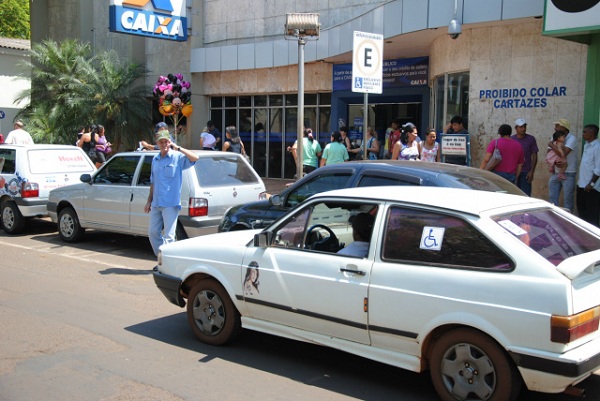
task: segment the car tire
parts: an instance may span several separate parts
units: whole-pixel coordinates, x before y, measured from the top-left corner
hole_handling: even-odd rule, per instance
[[[516,399],[521,389],[522,381],[515,366],[506,353],[494,340],[478,331],[471,329],[461,328],[447,332],[433,346],[430,359],[430,374],[435,389],[442,401],[471,400],[481,400],[494,401],[507,400],[512,401]]]
[[[187,307],[188,320],[193,332],[198,339],[203,342],[212,345],[223,345],[233,340],[239,333],[241,326],[241,320],[240,315],[224,288],[216,281],[212,279],[203,279],[194,286],[189,293]]]
[[[24,231],[26,222],[18,207],[14,201],[3,201],[1,207],[1,216],[0,220],[3,230],[8,234],[14,235],[18,234]]]
[[[178,222],[176,227],[176,231],[175,235],[176,237],[176,241],[184,240],[185,239],[189,238],[185,230],[180,222]]]
[[[57,227],[58,225],[58,232],[60,237],[63,241],[71,243],[79,241],[82,237],[85,231],[80,225],[78,218],[76,213],[72,207],[66,207],[59,213]]]

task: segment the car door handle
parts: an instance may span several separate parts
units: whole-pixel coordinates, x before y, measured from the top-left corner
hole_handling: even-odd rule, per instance
[[[340,271],[343,273],[348,273],[364,276],[366,275],[366,272],[361,270],[344,268],[340,268]]]

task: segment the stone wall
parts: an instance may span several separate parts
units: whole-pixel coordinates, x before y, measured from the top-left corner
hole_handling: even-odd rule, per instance
[[[554,131],[553,122],[560,118],[567,118],[571,123],[571,132],[581,139],[586,72],[587,46],[570,41],[542,36],[542,20],[523,20],[516,23],[480,28],[466,29],[458,39],[453,40],[445,36],[437,39],[433,44],[430,55],[430,79],[446,72],[470,71],[469,116],[469,131],[471,135],[471,149],[472,165],[478,167],[485,155],[485,150],[490,141],[496,138],[499,125],[506,123],[513,126],[516,118],[525,118],[528,123],[528,132],[536,137],[540,149],[533,188],[533,196],[547,199],[547,184],[549,173],[544,162],[548,141]],[[519,102],[502,104],[502,98],[488,98],[479,96],[482,89],[526,89],[526,95]]]

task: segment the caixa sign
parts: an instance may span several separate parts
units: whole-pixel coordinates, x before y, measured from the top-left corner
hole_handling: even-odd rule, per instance
[[[109,13],[110,17],[109,26],[110,31],[163,39],[179,41],[187,41],[187,29],[186,4],[185,0],[110,0]]]

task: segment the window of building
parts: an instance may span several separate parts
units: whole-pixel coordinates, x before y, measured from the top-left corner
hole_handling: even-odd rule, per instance
[[[287,151],[287,147],[293,145],[297,138],[298,122],[297,108],[298,104],[298,94],[270,95],[210,97],[210,118],[222,134],[222,141],[225,140],[224,133],[225,126],[235,125],[238,129],[242,141],[253,166],[260,176],[272,178],[293,178],[296,171],[292,155]],[[312,128],[322,146],[329,142],[331,127],[330,119],[331,113],[331,94],[305,93],[304,126]]]
[[[470,77],[469,72],[460,72],[458,73],[449,73],[436,77],[434,81],[433,99],[434,125],[438,132],[442,132],[454,116],[460,116],[465,120],[464,127],[468,130],[469,92],[469,85]]]

